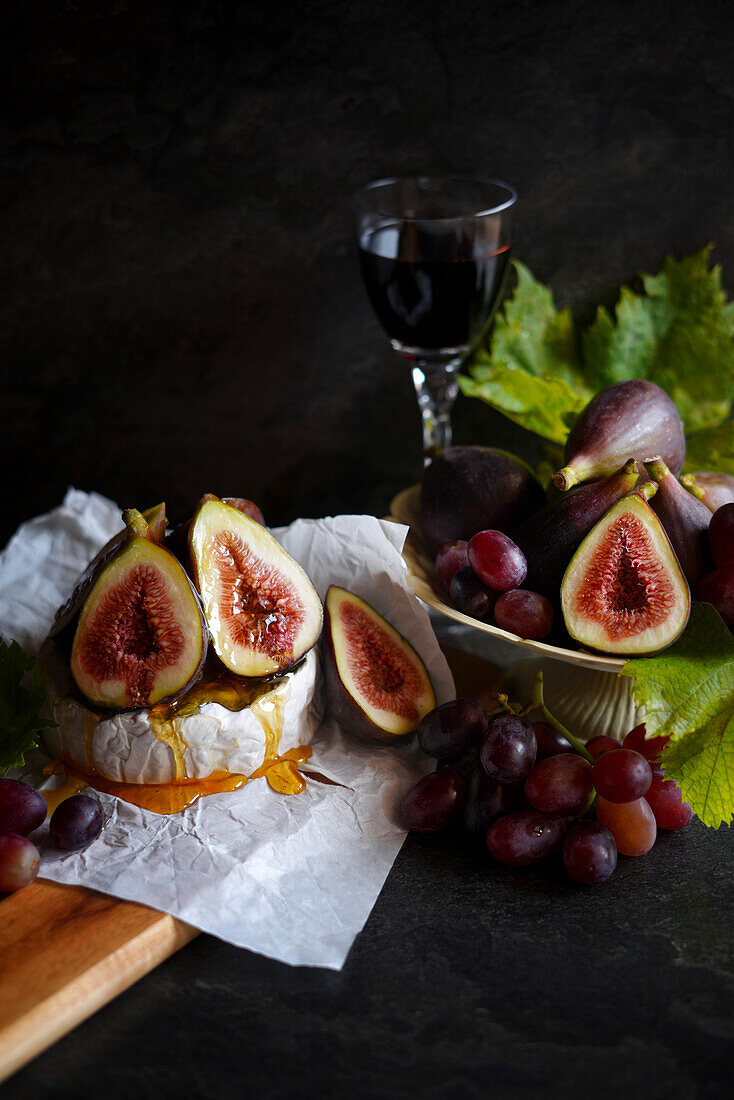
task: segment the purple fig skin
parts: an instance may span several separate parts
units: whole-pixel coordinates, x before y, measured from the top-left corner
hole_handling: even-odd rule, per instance
[[[734,477],[730,475],[713,471],[701,471],[683,475],[680,480],[686,490],[699,500],[713,513],[725,504],[734,502]]]
[[[651,480],[657,484],[657,490],[649,504],[660,520],[672,545],[682,570],[690,586],[694,586],[702,577],[713,569],[713,562],[708,545],[708,530],[712,515],[708,508],[685,489],[668,468],[663,460],[658,456],[644,464]]]
[[[566,569],[580,543],[609,509],[613,505],[633,489],[638,477],[638,468],[635,459],[631,459],[607,479],[575,488],[530,517],[512,533],[512,537],[525,555],[528,570],[524,586],[553,598],[557,598],[560,584]]]
[[[421,526],[425,540],[435,553],[445,542],[468,541],[479,531],[489,529],[506,531],[544,504],[545,498],[542,487],[529,467],[515,456],[497,449],[479,446],[453,446],[438,454],[424,471],[421,495]]]
[[[566,465],[554,475],[553,481],[559,489],[566,490],[581,481],[601,478],[611,474],[631,455],[641,464],[659,454],[675,476],[680,473],[685,455],[685,440],[682,423],[675,404],[663,389],[653,383],[642,380],[631,380],[612,385],[599,392],[583,410],[567,439],[564,456]]]
[[[701,602],[712,604],[728,626],[734,627],[734,565],[728,565],[715,570],[702,579],[696,587],[694,593],[694,599]]]

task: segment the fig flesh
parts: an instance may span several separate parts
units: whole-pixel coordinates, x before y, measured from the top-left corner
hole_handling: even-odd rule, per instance
[[[713,471],[701,471],[683,475],[680,480],[687,490],[698,499],[713,513],[725,504],[734,502],[734,476]]]
[[[524,553],[527,563],[526,587],[555,599],[565,570],[580,542],[609,509],[613,505],[633,489],[638,477],[638,468],[634,460],[629,460],[623,467],[606,479],[578,487],[563,495],[531,516],[512,533],[513,539]]]
[[[175,697],[193,685],[203,669],[207,645],[206,629],[199,603],[188,576],[173,555],[141,532],[147,525],[138,512],[128,518],[129,528],[124,542],[100,572],[83,605],[71,651],[71,672],[82,694],[95,705],[112,709],[143,708]]]
[[[302,659],[317,641],[322,627],[323,611],[317,592],[303,569],[283,548],[264,526],[240,510],[209,496],[200,506],[192,521],[189,536],[189,550],[192,573],[200,595],[215,652],[226,668],[240,676],[259,677],[282,673]]]
[[[566,465],[552,478],[558,488],[565,491],[581,481],[595,480],[609,475],[631,456],[641,464],[656,455],[661,455],[668,467],[676,476],[680,473],[685,455],[685,441],[682,423],[675,404],[662,388],[646,380],[631,380],[612,385],[599,392],[582,411],[567,439],[564,456]]]
[[[325,605],[324,665],[327,696],[331,710],[343,728],[364,741],[387,744],[412,734],[426,715],[436,707],[436,698],[429,675],[421,659],[409,643],[364,600],[342,588],[333,586],[328,589]]]
[[[585,538],[571,560],[561,585],[561,605],[566,626],[571,637],[588,648],[606,653],[632,656],[656,652],[672,644],[685,628],[690,610],[690,590],[662,524],[641,493],[633,492],[614,505]]]
[[[687,491],[672,474],[663,460],[658,456],[644,464],[650,479],[657,484],[657,491],[651,500],[651,506],[660,520],[669,538],[688,583],[693,586],[714,567],[708,546],[708,530],[712,515],[706,506]]]
[[[478,446],[457,446],[448,448],[436,456],[424,472],[421,493],[421,527],[427,543],[435,552],[446,542],[469,539],[480,531],[488,529],[509,530],[531,512],[541,507],[545,498],[542,488],[529,466],[509,453],[493,448]]]

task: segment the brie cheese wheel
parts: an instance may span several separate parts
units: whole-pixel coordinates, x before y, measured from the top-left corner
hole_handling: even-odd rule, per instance
[[[239,774],[249,777],[268,759],[277,758],[290,749],[310,743],[322,719],[318,699],[319,661],[317,650],[313,648],[295,670],[260,688],[261,693],[248,705],[236,711],[215,702],[204,700],[193,707],[182,707],[183,714],[160,717],[163,708],[144,709],[101,715],[69,693],[69,664],[56,646],[49,642],[40,655],[49,685],[57,728],[44,731],[44,741],[51,756],[64,759],[86,773],[97,773],[110,781],[134,784],[164,784],[189,779],[203,779],[222,773]]]

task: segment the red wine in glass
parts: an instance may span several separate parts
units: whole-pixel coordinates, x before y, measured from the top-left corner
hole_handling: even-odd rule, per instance
[[[386,333],[404,349],[428,350],[439,351],[447,349],[466,354],[478,343],[487,328],[504,279],[510,248],[509,244],[485,255],[467,255],[468,250],[450,246],[455,242],[422,234],[423,242],[416,242],[392,228],[382,228],[367,233],[359,249],[361,271],[372,306]]]
[[[512,188],[498,181],[460,177],[384,179],[368,185],[355,195],[353,202],[361,270],[370,301],[395,350],[410,363],[423,423],[425,462],[451,443],[450,412],[458,392],[457,373],[462,363],[486,332],[498,301],[510,253],[512,212],[517,196]]]

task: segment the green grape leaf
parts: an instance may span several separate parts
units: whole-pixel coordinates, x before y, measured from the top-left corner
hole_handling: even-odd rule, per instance
[[[629,660],[619,674],[633,678],[632,692],[638,706],[643,707],[648,736],[668,735],[671,739],[660,758],[666,777],[674,780],[694,812],[705,825],[715,827],[731,821],[734,814],[734,638],[712,605],[694,603],[687,629],[676,643],[658,656]]]
[[[721,282],[721,268],[709,266],[710,245],[679,261],[668,257],[658,275],[642,274],[643,296],[623,286],[613,320],[603,308],[598,311],[595,321],[582,338],[584,368],[588,380],[596,390],[612,383],[634,378],[645,378],[656,383],[668,392],[676,404],[689,432],[718,423],[728,415],[734,395],[734,304],[728,303]]]
[[[478,397],[523,427],[553,442],[563,444],[574,421],[588,400],[576,392],[561,378],[537,378],[504,362],[490,365],[481,364],[472,371],[472,376],[459,376],[461,392],[470,397]]]
[[[693,434],[686,440],[686,458],[684,472],[706,471],[710,470],[734,475],[734,420],[730,419],[714,427]]]
[[[42,729],[53,727],[54,723],[43,716],[48,704],[47,692],[38,672],[35,659],[28,656],[17,642],[7,643],[0,638],[0,775],[4,774],[12,767],[23,766],[25,754],[38,745],[38,735]]]

